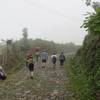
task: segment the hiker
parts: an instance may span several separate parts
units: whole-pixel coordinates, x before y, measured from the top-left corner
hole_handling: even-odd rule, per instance
[[[27,66],[29,70],[29,75],[32,80],[33,78],[34,67],[34,63],[32,55],[31,58],[30,56],[27,60]]]
[[[0,80],[5,80],[6,79],[6,75],[3,68],[2,67],[1,65],[0,67]]]
[[[42,67],[45,68],[46,66],[46,65],[48,58],[48,52],[47,54],[46,50],[43,50],[40,55],[42,62]]]
[[[25,57],[25,64],[27,68],[28,66],[28,61],[31,56],[32,58],[32,54],[28,52]]]
[[[37,52],[35,53],[36,61],[38,62],[40,54],[41,53]]]
[[[57,58],[57,56],[55,52],[51,55],[51,60],[53,64],[53,68],[55,69]]]
[[[61,66],[63,66],[64,65],[65,57],[64,53],[62,51],[59,57],[60,65]]]

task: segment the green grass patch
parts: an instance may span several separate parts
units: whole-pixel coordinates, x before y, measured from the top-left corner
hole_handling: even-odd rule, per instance
[[[82,67],[77,68],[78,67],[77,65],[76,67],[74,62],[71,58],[67,58],[67,60],[65,66],[66,73],[68,77],[69,81],[69,83],[67,87],[67,89],[68,89],[72,92],[75,99],[78,100],[96,100],[95,95],[94,97],[94,93],[93,82],[92,84],[93,80],[93,77],[91,75],[89,76],[88,77],[86,73],[85,75],[85,69],[84,71],[80,68],[83,67],[83,65],[78,65],[81,66]]]

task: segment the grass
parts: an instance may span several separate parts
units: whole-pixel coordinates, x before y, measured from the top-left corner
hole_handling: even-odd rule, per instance
[[[77,99],[74,100],[95,100],[95,98],[93,94],[92,95],[93,91],[91,90],[93,90],[92,85],[91,87],[92,81],[91,82],[92,78],[91,80],[92,77],[87,77],[86,74],[83,73],[83,71],[78,71],[80,70],[76,68],[75,65],[76,64],[72,64],[73,62],[70,57],[68,58],[67,59],[65,66],[66,73],[69,79],[69,83],[67,87],[68,90],[69,88],[69,91],[73,92],[73,97]],[[81,66],[83,65],[78,65]]]

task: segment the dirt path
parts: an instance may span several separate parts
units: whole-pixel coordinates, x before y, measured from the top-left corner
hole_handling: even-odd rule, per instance
[[[34,77],[33,79],[29,79],[27,76],[27,70],[28,69],[24,68],[20,71],[10,77],[4,82],[0,81],[0,100],[73,100],[69,94],[67,90],[66,92],[66,86],[67,78],[64,71],[64,68],[62,68],[58,65],[57,65],[55,70],[53,69],[51,63],[50,65],[50,61],[47,65],[46,68],[41,68],[41,63],[39,62],[35,67]]]

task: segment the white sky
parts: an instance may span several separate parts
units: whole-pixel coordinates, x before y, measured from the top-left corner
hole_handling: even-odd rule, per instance
[[[14,40],[18,39],[22,37],[22,30],[25,26],[26,27],[28,28],[29,38],[34,38],[32,39],[39,38],[40,38],[48,40],[52,40],[56,42],[63,43],[69,42],[73,42],[77,44],[82,44],[82,42],[86,34],[87,33],[83,30],[85,29],[80,29],[81,24],[82,25],[84,17],[86,16],[82,15],[86,13],[86,12],[91,10],[91,8],[90,7],[86,7],[83,1],[84,0],[0,0],[0,39],[14,39]]]

